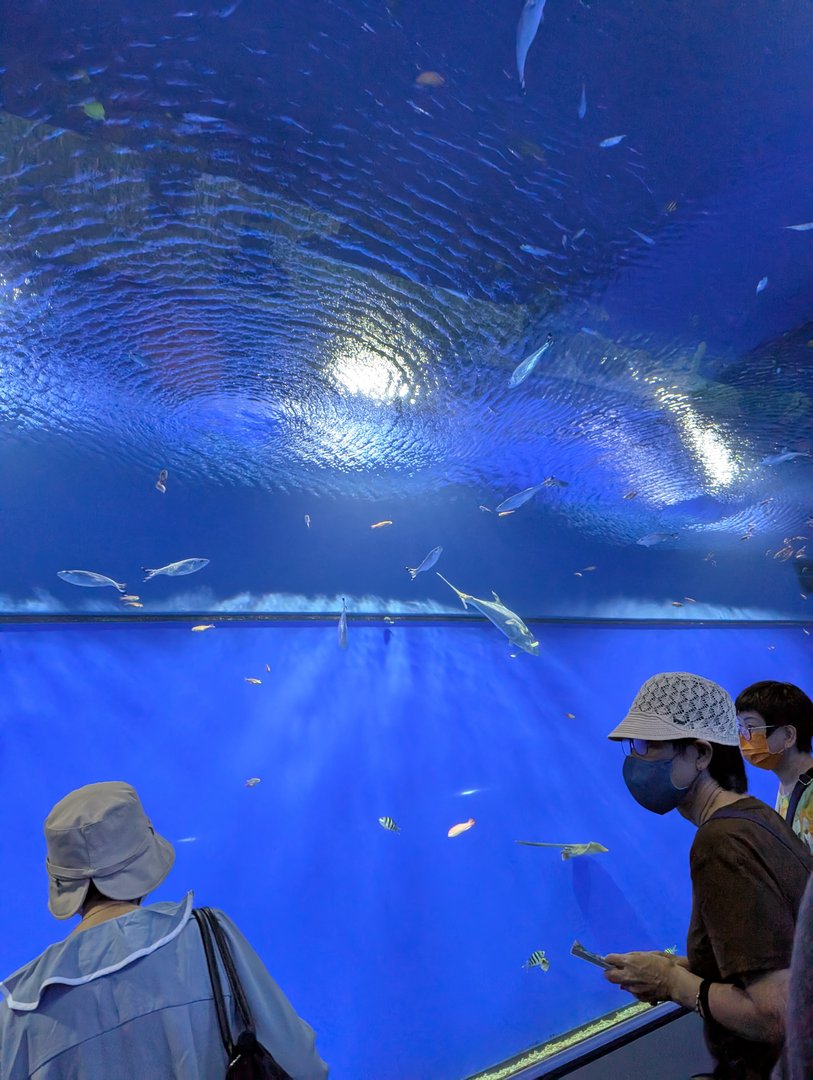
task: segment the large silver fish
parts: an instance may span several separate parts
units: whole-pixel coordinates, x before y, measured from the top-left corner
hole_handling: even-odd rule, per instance
[[[525,91],[525,64],[528,52],[534,40],[542,20],[546,0],[525,0],[517,27],[516,48],[516,55],[518,75],[521,89]]]
[[[507,514],[511,513],[523,505],[528,501],[540,490],[546,486],[550,486],[545,482],[529,487],[514,495],[506,499],[495,508],[496,514]]]
[[[553,336],[549,333],[544,344],[519,364],[514,370],[509,381],[509,387],[514,388],[521,384],[532,372],[542,355],[549,349],[553,342]]]
[[[109,577],[93,572],[82,570],[64,570],[58,572],[58,576],[63,580],[74,585],[85,587],[99,587],[110,586],[115,588],[122,593],[126,590],[126,584],[117,582]]]
[[[197,572],[209,564],[209,560],[202,558],[191,558],[172,563],[162,567],[153,569],[142,567],[146,575],[144,581],[150,580],[156,576],[162,575],[169,576],[184,576]]]
[[[419,565],[414,568],[408,567],[406,568],[413,581],[419,573],[427,571],[435,565],[443,551],[442,546],[437,546],[430,551]]]
[[[458,596],[466,609],[469,603],[475,607],[488,619],[516,646],[533,655],[539,655],[539,643],[522,619],[503,604],[497,594],[493,592],[494,602],[480,599],[460,591],[438,572],[436,573]]]

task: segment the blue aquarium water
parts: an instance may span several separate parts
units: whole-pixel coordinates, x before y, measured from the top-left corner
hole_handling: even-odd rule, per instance
[[[657,670],[690,670],[719,680],[734,694],[752,680],[774,677],[809,684],[811,639],[798,628],[658,629],[537,624],[541,655],[512,657],[497,630],[481,623],[350,623],[347,651],[339,649],[335,623],[227,625],[198,634],[185,622],[148,624],[9,627],[0,639],[0,683],[4,687],[0,781],[6,806],[1,854],[10,884],[3,892],[1,967],[6,975],[67,931],[47,914],[42,823],[52,804],[73,787],[118,778],[135,785],[156,828],[176,845],[177,865],[153,899],[177,899],[192,888],[197,902],[223,908],[238,922],[299,1011],[317,1030],[320,1050],[337,1080],[457,1080],[612,1011],[633,1000],[568,953],[574,938],[596,951],[684,948],[690,898],[687,855],[694,829],[676,814],[660,818],[636,805],[621,780],[622,750],[605,736],[622,717],[640,683]],[[608,851],[563,861],[556,850],[517,846],[516,840],[602,844]],[[773,776],[750,771],[753,793],[772,801]],[[551,961],[548,973],[522,967],[537,948]],[[472,818],[476,825],[450,840],[447,830]],[[401,827],[397,834],[378,825],[384,815]]]

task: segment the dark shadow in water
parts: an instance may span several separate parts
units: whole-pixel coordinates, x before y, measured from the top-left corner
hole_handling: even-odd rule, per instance
[[[624,894],[605,869],[596,861],[586,858],[573,859],[573,890],[583,917],[584,945],[599,952],[663,949],[665,943],[655,942],[647,925],[650,921],[645,911],[637,911],[629,902]]]

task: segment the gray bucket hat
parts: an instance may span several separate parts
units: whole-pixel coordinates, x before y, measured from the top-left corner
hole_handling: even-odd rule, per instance
[[[640,738],[652,741],[663,741],[687,738],[696,738],[723,745],[738,746],[739,742],[737,714],[733,700],[723,687],[705,678],[687,672],[669,672],[655,675],[645,682],[638,692],[625,718],[609,735],[608,739]]]
[[[47,846],[46,865],[49,877],[49,910],[58,919],[68,919],[81,909],[91,882],[106,896],[115,900],[129,900],[143,897],[157,887],[166,877],[174,863],[175,853],[171,844],[155,832],[133,787],[123,782],[104,782],[87,785],[71,792],[56,804],[46,819],[44,829]]]

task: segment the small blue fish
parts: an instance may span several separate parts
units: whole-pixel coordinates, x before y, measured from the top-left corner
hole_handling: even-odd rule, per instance
[[[418,566],[414,568],[406,567],[407,570],[413,581],[419,573],[429,570],[436,564],[443,551],[442,545],[432,549]]]
[[[499,515],[511,513],[526,503],[540,490],[544,487],[548,485],[544,482],[539,484],[529,487],[501,502],[496,508],[495,512]]]
[[[585,83],[583,83],[579,107],[578,112],[578,116],[581,121],[585,118],[587,110],[586,87]]]
[[[525,64],[528,52],[534,40],[543,17],[546,0],[525,0],[517,27],[516,52],[517,68],[521,90],[525,92]]]
[[[761,293],[766,287],[768,283],[768,277],[766,276],[761,278],[757,285],[756,290],[757,294]]]
[[[509,387],[514,388],[521,384],[532,372],[543,354],[549,349],[553,342],[553,336],[549,333],[544,344],[537,350],[520,363],[514,370],[509,381]]]
[[[347,646],[347,610],[345,597],[342,597],[342,609],[339,620],[338,629],[338,641],[341,648],[346,650]]]
[[[634,233],[637,237],[650,246],[654,246],[656,242],[653,238],[645,234],[644,234],[633,228],[630,228],[630,231]]]
[[[606,138],[599,143],[600,148],[609,148],[617,145],[627,137],[625,134],[615,136]]]

